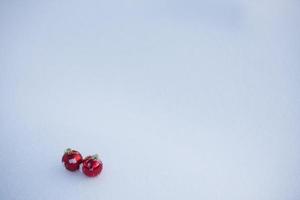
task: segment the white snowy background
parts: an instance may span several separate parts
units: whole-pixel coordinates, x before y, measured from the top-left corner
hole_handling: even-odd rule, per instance
[[[124,199],[133,200],[156,199],[179,200],[185,199],[194,200],[300,200],[300,4],[299,0],[185,0],[136,0],[36,1],[0,0],[0,200],[29,200],[92,199],[111,200]],[[98,153],[104,162],[104,172],[97,178],[88,178],[79,172],[73,173],[66,171],[61,163],[61,157],[67,146],[79,150],[84,156]]]

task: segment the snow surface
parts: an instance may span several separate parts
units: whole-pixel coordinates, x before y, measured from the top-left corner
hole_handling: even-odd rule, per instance
[[[114,199],[142,200],[147,199],[194,200],[300,200],[300,56],[300,2],[296,0],[211,0],[195,1],[162,0],[102,1],[95,0],[77,1],[30,1],[2,0],[0,6],[0,200],[30,200],[91,199],[109,200]],[[98,153],[104,164],[103,174],[96,178],[88,178],[78,171],[74,173],[66,171],[61,163],[62,154],[67,147],[76,149],[86,156]]]

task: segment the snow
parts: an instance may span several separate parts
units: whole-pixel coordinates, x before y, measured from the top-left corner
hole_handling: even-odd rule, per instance
[[[300,19],[299,2],[292,0],[259,1],[231,0],[143,1],[1,1],[0,6],[0,165],[0,199],[32,200],[37,199],[57,199],[99,199],[103,200],[120,199],[139,200],[144,199],[267,200],[286,199],[295,200],[300,199],[300,178],[299,171],[300,155],[299,52]],[[105,166],[100,177],[89,178],[80,172],[69,172],[61,165],[61,157],[67,147],[80,151],[83,156],[98,154]]]

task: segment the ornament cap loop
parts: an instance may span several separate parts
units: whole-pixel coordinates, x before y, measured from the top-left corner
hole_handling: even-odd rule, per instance
[[[92,157],[97,160],[99,160],[99,155],[98,154],[94,154]]]
[[[72,149],[71,148],[67,148],[65,151],[65,153],[68,153],[72,151]]]

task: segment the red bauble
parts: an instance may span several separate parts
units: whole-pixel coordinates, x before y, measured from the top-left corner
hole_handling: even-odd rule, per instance
[[[67,170],[68,169],[70,171],[74,171],[78,170],[82,161],[83,160],[81,155],[78,151],[68,148],[65,152],[62,158],[62,162],[63,162]]]
[[[93,155],[95,156],[89,156],[84,159],[82,163],[82,170],[84,174],[90,177],[94,177],[100,174],[103,168],[103,164],[101,160],[99,160],[97,155]]]

